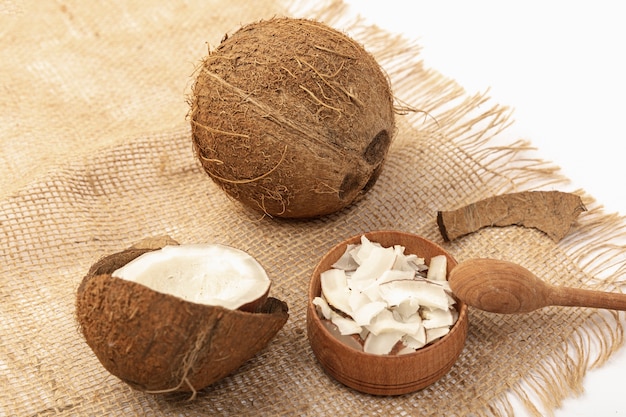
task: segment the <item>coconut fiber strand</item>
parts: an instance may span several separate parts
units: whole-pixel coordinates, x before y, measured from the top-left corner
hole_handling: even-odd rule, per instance
[[[349,236],[376,229],[397,229],[420,234],[445,246],[459,262],[470,257],[492,257],[518,262],[551,283],[618,291],[624,277],[623,267],[607,262],[624,251],[617,243],[626,233],[624,219],[604,213],[600,205],[579,189],[588,210],[580,216],[566,237],[557,243],[538,230],[516,226],[483,229],[449,243],[443,242],[436,223],[436,211],[453,209],[500,193],[546,189],[567,189],[568,181],[527,142],[508,135],[512,112],[483,94],[467,93],[462,87],[421,64],[418,45],[348,19],[341,3],[308,3],[225,1],[115,1],[105,2],[0,0],[0,83],[0,277],[0,416],[173,415],[283,415],[326,416],[450,415],[509,416],[515,403],[536,415],[548,415],[567,397],[580,393],[586,370],[602,364],[622,342],[622,314],[587,309],[547,308],[529,315],[503,316],[471,310],[468,342],[457,363],[444,378],[422,391],[398,397],[376,397],[352,391],[328,377],[318,365],[308,343],[305,330],[306,288],[315,264],[330,247]],[[378,181],[359,203],[317,220],[286,221],[259,215],[229,198],[206,176],[192,150],[187,101],[195,68],[210,49],[245,23],[275,16],[313,17],[348,33],[371,52],[389,75],[398,105],[397,131]],[[273,281],[271,294],[289,304],[290,319],[268,346],[231,375],[198,393],[192,402],[185,396],[148,394],[134,390],[104,370],[81,336],[74,315],[75,293],[82,278],[97,259],[123,249],[144,238],[166,234],[181,243],[223,243],[247,251],[264,265]]]

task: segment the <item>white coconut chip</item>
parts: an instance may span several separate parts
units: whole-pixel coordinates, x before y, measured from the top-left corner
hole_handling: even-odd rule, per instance
[[[393,348],[398,342],[402,340],[403,332],[394,331],[396,332],[388,332],[381,334],[377,335],[373,333],[370,333],[365,340],[363,348],[364,352],[369,353],[382,355],[390,353]]]
[[[403,348],[399,350],[396,354],[398,355],[402,355],[412,353],[413,353],[418,349],[407,346],[404,346]]]
[[[336,325],[342,335],[358,334],[362,332],[362,327],[357,324],[354,320],[344,317],[338,314],[333,312],[331,315],[331,319],[332,323]]]
[[[450,329],[449,327],[440,327],[438,328],[430,329],[426,329],[426,342],[427,344],[437,340],[449,333]]]
[[[358,245],[350,244],[349,246],[348,244],[344,253],[332,266],[332,268],[339,269],[346,271],[354,271],[359,265],[351,254],[351,250],[355,248]]]
[[[415,299],[411,298],[401,303],[394,308],[394,313],[399,315],[401,319],[405,320],[411,316],[415,314],[419,314],[420,307],[419,302]]]
[[[383,301],[379,291],[379,286],[375,280],[367,283],[367,285],[362,285],[362,287],[359,291],[366,296],[367,296],[370,301],[373,302]]]
[[[319,308],[319,311],[324,319],[330,320],[332,317],[332,310],[331,308],[323,297],[315,297],[312,301],[313,304]]]
[[[379,286],[379,290],[382,298],[387,302],[389,306],[397,306],[406,301],[412,299],[416,300],[422,306],[426,306],[444,309],[448,309],[449,307],[447,295],[443,287],[436,285],[424,280],[397,280],[384,283]]]
[[[450,326],[454,323],[454,317],[452,311],[449,309],[445,310],[439,309],[425,309],[422,311],[423,325],[425,329],[431,329]]]
[[[329,304],[349,315],[352,311],[349,304],[350,290],[347,284],[347,278],[345,272],[339,269],[332,269],[323,272],[320,276],[322,290],[322,294]]]
[[[411,280],[415,278],[415,270],[411,269],[412,270],[402,270],[390,269],[392,270],[387,270],[382,273],[375,281],[378,286],[384,283],[392,281],[405,280]]]
[[[380,248],[382,246],[376,242],[372,242],[365,236],[361,236],[360,243],[359,245],[355,245],[350,252],[354,259],[357,264],[361,265],[365,259],[369,258],[372,249],[376,247]]]
[[[426,345],[426,331],[422,326],[417,333],[413,335],[404,335],[402,339],[403,342],[406,346],[416,350]]]
[[[399,332],[412,335],[418,333],[422,321],[419,315],[413,315],[405,321],[399,321],[394,318],[392,310],[384,309],[379,314],[372,318],[371,323],[365,327],[372,333],[378,335],[390,332]]]
[[[427,279],[435,281],[447,281],[447,258],[443,255],[438,255],[431,258],[427,274]]]
[[[373,318],[378,316],[381,312],[387,308],[387,304],[384,302],[370,302],[353,311],[352,316],[354,320],[358,325],[363,326],[370,325]]]
[[[385,248],[376,246],[371,249],[368,257],[362,260],[359,266],[351,276],[351,281],[373,281],[380,277],[384,272],[391,269],[396,258],[393,248]]]
[[[358,291],[351,290],[348,298],[348,302],[352,312],[353,317],[357,310],[372,302],[368,296],[362,292]]]

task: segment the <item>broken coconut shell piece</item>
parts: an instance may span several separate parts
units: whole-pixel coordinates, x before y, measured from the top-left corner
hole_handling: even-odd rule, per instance
[[[269,282],[264,271],[251,256],[237,249],[219,245],[190,245],[172,246],[168,240],[164,249],[132,248],[105,257],[92,266],[78,288],[76,302],[76,316],[85,340],[102,364],[109,372],[136,389],[150,393],[191,392],[193,398],[198,391],[230,374],[265,347],[288,320],[288,307],[284,302],[268,296]],[[185,252],[188,247],[190,253],[198,255],[205,249],[205,258],[199,264],[202,272],[195,271],[185,278],[179,267],[168,270],[166,258],[174,253]],[[123,268],[139,261],[142,256],[150,262],[165,263],[158,268],[145,267],[138,275],[142,279],[129,279],[135,272]],[[256,275],[259,290],[243,291],[249,296],[243,300],[235,284]],[[214,296],[219,291],[235,293],[236,303],[219,305]],[[202,284],[202,279],[209,281],[222,278],[223,288]],[[179,281],[176,289],[169,289],[163,281]],[[191,289],[195,295],[185,294],[184,288]],[[203,298],[196,295],[204,291],[210,292]],[[162,275],[157,269],[169,272]],[[150,256],[160,258],[151,261]],[[198,262],[187,262],[192,266]],[[153,255],[161,252],[167,255]]]
[[[437,216],[437,222],[441,235],[445,241],[451,241],[460,237],[477,231],[482,228],[496,226],[500,227],[516,225],[537,229],[545,233],[556,242],[560,241],[569,231],[576,218],[586,209],[580,196],[572,193],[556,191],[526,191],[528,192],[510,193],[484,199],[452,211],[438,211]]]

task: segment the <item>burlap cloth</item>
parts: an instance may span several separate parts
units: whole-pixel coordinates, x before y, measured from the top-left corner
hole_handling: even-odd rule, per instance
[[[0,276],[0,416],[93,415],[464,415],[488,416],[513,415],[513,404],[523,405],[533,414],[550,414],[563,398],[580,392],[585,371],[602,363],[622,342],[622,318],[620,314],[584,309],[550,308],[526,315],[504,316],[472,311],[466,348],[450,373],[428,389],[399,397],[375,397],[357,393],[335,382],[320,369],[308,344],[305,328],[306,289],[313,266],[328,248],[348,236],[375,229],[402,229],[443,243],[435,222],[435,213],[499,193],[532,189],[567,189],[568,183],[552,164],[542,161],[528,143],[508,136],[511,110],[493,103],[483,94],[467,94],[458,84],[421,65],[417,45],[354,21],[347,22],[342,3],[293,6],[285,1],[112,1],[108,2],[0,0]],[[372,52],[389,74],[399,106],[405,104],[429,113],[409,112],[398,117],[399,128],[380,180],[363,201],[337,214],[313,221],[279,221],[248,211],[226,197],[205,175],[192,152],[187,115],[187,99],[194,69],[211,46],[246,22],[282,15],[316,18],[347,32]],[[218,242],[241,248],[259,259],[273,279],[272,295],[289,303],[291,318],[270,345],[229,377],[200,392],[195,401],[136,392],[104,370],[78,332],[74,314],[75,289],[91,264],[103,255],[118,251],[145,237],[168,234],[181,243]],[[611,261],[625,252],[615,241],[624,236],[624,222],[618,216],[605,214],[593,199],[581,192],[590,211],[581,216],[569,235],[557,244],[537,230],[513,227],[487,229],[445,245],[458,260],[487,255],[520,263],[551,283],[619,290],[624,267]]]

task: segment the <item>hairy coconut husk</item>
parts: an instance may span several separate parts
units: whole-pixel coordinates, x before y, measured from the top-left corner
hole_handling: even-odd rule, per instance
[[[191,102],[191,123],[194,148],[207,174],[230,195],[247,206],[274,216],[290,218],[314,217],[334,212],[361,198],[377,179],[395,131],[393,99],[389,81],[372,55],[349,37],[319,22],[304,19],[276,18],[246,25],[230,36],[226,36],[220,45],[206,57],[198,71]]]
[[[267,345],[288,319],[288,309],[285,302],[269,297],[256,312],[248,312],[194,303],[166,294],[156,292],[143,285],[111,276],[114,271],[138,256],[152,249],[130,249],[102,258],[90,270],[77,290],[76,311],[77,319],[86,341],[102,364],[109,372],[138,390],[156,393],[183,391],[195,392],[230,374]]]

